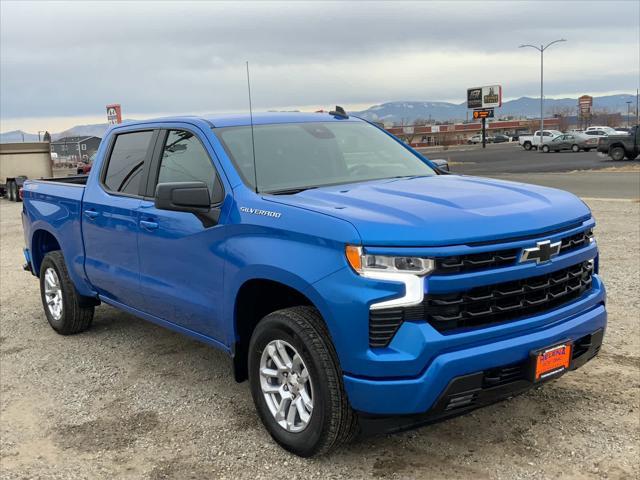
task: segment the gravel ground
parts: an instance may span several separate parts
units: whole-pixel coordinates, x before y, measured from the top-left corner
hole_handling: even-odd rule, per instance
[[[601,248],[601,270],[609,291],[609,327],[601,354],[583,368],[521,396],[449,421],[406,433],[361,440],[329,456],[305,461],[286,453],[272,442],[255,415],[247,383],[235,384],[231,377],[229,360],[218,351],[105,306],[97,308],[94,327],[84,334],[63,338],[49,328],[40,304],[37,280],[21,270],[23,238],[18,205],[1,200],[0,205],[1,236],[0,275],[1,288],[0,351],[0,477],[7,479],[127,479],[282,478],[484,478],[509,479],[570,478],[639,478],[640,474],[640,230],[640,202],[589,200],[598,221],[597,235]]]

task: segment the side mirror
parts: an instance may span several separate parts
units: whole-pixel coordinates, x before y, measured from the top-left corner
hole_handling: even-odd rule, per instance
[[[447,160],[445,159],[430,159],[431,163],[432,163],[440,170],[442,170],[448,172],[450,171],[449,164]]]
[[[181,211],[199,213],[205,213],[210,211],[211,207],[211,201],[208,186],[203,182],[172,182],[168,183],[159,183],[156,188],[155,197],[155,207],[162,210]]]

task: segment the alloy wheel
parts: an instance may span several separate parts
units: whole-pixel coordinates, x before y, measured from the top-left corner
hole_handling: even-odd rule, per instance
[[[278,424],[287,431],[295,433],[303,431],[308,425],[313,412],[313,387],[309,372],[301,356],[293,346],[284,340],[273,340],[267,344],[262,353],[260,364],[260,385],[267,406]]]
[[[55,320],[59,320],[62,316],[63,312],[63,300],[59,277],[55,269],[50,267],[46,269],[44,276],[44,283],[46,303],[50,314]]]

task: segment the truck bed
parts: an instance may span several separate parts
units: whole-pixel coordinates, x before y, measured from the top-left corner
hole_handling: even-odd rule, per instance
[[[81,185],[86,185],[88,177],[88,175],[71,175],[64,177],[55,177],[39,179],[38,181],[43,182],[51,182],[68,184]]]

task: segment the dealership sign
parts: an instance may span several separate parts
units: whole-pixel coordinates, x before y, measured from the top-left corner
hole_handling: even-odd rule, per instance
[[[121,110],[121,104],[112,104],[106,106],[107,113],[108,123],[112,125],[114,124],[118,124],[122,123]]]
[[[492,108],[486,108],[484,109],[477,109],[473,111],[473,118],[476,119],[490,118],[494,118],[494,109]]]
[[[593,97],[588,95],[584,95],[580,97],[579,96],[578,102],[579,110],[581,114],[586,115],[590,114],[592,110],[593,101]]]
[[[500,85],[489,86],[470,88],[467,91],[467,108],[472,109],[479,109],[500,107],[502,102],[502,89]]]

